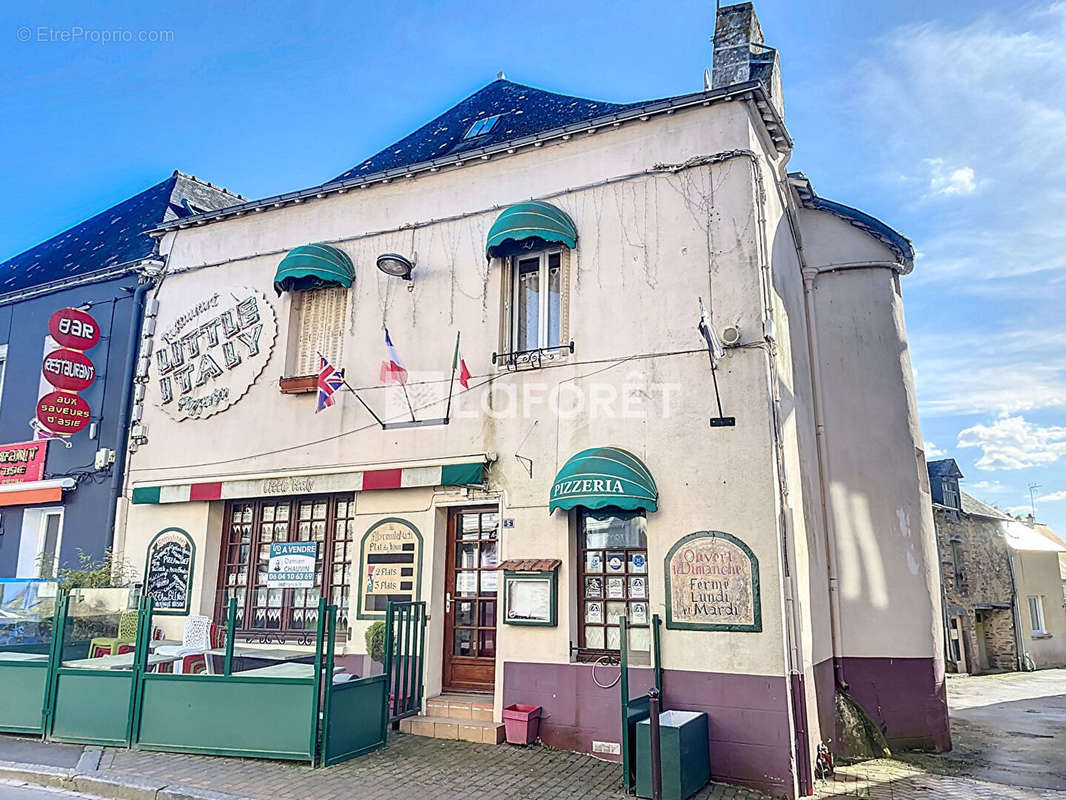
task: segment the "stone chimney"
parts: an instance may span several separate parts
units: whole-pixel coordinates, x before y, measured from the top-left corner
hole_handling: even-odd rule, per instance
[[[779,113],[784,117],[784,111],[778,54],[776,50],[765,45],[761,27],[751,2],[744,2],[720,7],[717,12],[715,32],[713,39],[713,59],[711,88],[716,89],[752,81],[762,82]]]

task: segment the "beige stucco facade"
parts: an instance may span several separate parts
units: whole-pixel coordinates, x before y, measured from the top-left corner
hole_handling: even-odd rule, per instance
[[[1059,553],[1042,550],[1015,550],[1013,556],[1014,570],[1016,578],[1022,651],[1032,662],[1032,666],[1038,669],[1061,667],[1066,666],[1066,609],[1059,572]],[[1044,630],[1034,629],[1030,598],[1038,598],[1044,621]]]
[[[422,534],[420,596],[428,605],[426,696],[442,692],[445,574],[449,508],[494,507],[508,523],[500,532],[499,559],[559,559],[557,626],[509,626],[497,608],[494,701],[497,720],[505,702],[557,703],[558,744],[586,749],[617,741],[618,689],[597,689],[592,666],[573,655],[579,624],[576,512],[547,512],[554,477],[572,455],[592,446],[621,447],[640,458],[656,479],[659,510],[647,513],[649,612],[666,618],[665,557],[672,546],[693,531],[722,531],[742,540],[758,560],[762,630],[745,632],[664,628],[661,645],[667,697],[676,707],[699,707],[717,718],[717,777],[795,795],[819,742],[832,738],[834,682],[845,681],[897,739],[942,748],[943,665],[936,555],[898,279],[911,266],[883,241],[808,199],[787,174],[788,143],[770,134],[755,91],[704,94],[679,107],[447,168],[262,207],[205,224],[175,227],[160,234],[167,270],[151,296],[158,302],[157,352],[166,326],[210,294],[249,286],[271,305],[278,332],[260,373],[228,389],[239,396],[227,409],[202,419],[175,420],[164,406],[157,359],[147,368],[139,445],[130,458],[115,544],[140,570],[153,535],[172,526],[189,532],[196,550],[192,611],[214,616],[227,501],[131,502],[139,490],[269,479],[329,478],[332,491],[361,470],[416,470],[469,462],[485,463],[485,484],[366,490],[353,484],[355,542],[382,518],[402,518]],[[273,294],[273,275],[286,251],[309,242],[327,242],[347,253],[357,269],[344,312],[340,366],[367,405],[398,421],[409,413],[379,381],[384,326],[412,373],[412,397],[420,419],[445,417],[455,332],[473,376],[470,389],[455,392],[449,424],[382,431],[351,392],[341,391],[336,406],[315,414],[315,394],[282,394],[294,348],[293,293]],[[493,365],[507,325],[507,264],[484,256],[486,235],[501,209],[530,198],[548,201],[571,216],[580,238],[563,260],[563,319],[574,350],[534,370]],[[710,428],[707,418],[718,415],[707,351],[697,331],[699,297],[717,331],[734,325],[741,338],[717,364],[722,406],[736,427]],[[373,268],[378,254],[418,254],[410,285]],[[369,620],[357,618],[355,573],[343,655],[361,656]],[[158,619],[169,637],[181,637],[181,616]]]

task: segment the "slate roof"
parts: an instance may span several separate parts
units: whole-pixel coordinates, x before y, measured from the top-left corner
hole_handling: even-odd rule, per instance
[[[588,121],[609,114],[641,106],[654,101],[620,104],[591,100],[547,91],[509,81],[501,78],[487,85],[412,133],[323,185],[411,165],[470,149],[478,149],[578,122]],[[475,121],[500,114],[499,119],[487,133],[470,139],[463,138]]]
[[[948,458],[939,460],[927,461],[927,468],[931,478],[948,476],[959,477],[964,477],[953,458]]]
[[[1008,521],[1013,521],[1012,517],[996,508],[962,491],[961,493],[961,508],[962,512],[973,516],[977,516]]]
[[[0,264],[0,296],[142,260],[156,253],[157,242],[146,233],[163,222],[225,207],[244,200],[240,196],[176,171],[171,176],[157,184]]]
[[[913,244],[908,238],[878,219],[858,209],[818,196],[806,175],[801,172],[790,172],[788,176],[792,185],[796,190],[803,208],[827,212],[870,235],[881,242],[895,254],[903,268],[901,271],[906,274],[913,270],[915,254]]]

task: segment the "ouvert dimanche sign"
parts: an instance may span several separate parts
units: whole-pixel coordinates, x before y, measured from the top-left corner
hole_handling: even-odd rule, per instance
[[[758,560],[750,548],[734,535],[719,531],[700,531],[684,537],[671,548],[666,558],[667,600],[667,628],[679,629],[716,630],[736,632],[762,632]]]

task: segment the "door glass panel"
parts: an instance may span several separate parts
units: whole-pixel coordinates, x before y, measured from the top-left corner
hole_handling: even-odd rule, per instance
[[[486,513],[481,515],[481,526],[483,531],[487,532],[496,530],[499,526],[499,522],[500,516],[498,512],[493,512],[491,513]]]
[[[456,589],[455,593],[457,597],[472,597],[476,595],[477,591],[477,572],[474,571],[456,573],[455,580],[455,585]]]
[[[493,569],[498,565],[497,552],[498,545],[496,541],[487,541],[482,543],[481,550],[481,568]]]
[[[456,569],[469,569],[477,567],[478,543],[458,543],[456,547]]]
[[[480,602],[480,612],[479,625],[483,627],[494,627],[496,623],[496,603],[493,599]]]
[[[476,631],[472,629],[456,629],[454,633],[454,649],[453,654],[457,656],[471,657],[476,655],[475,648],[475,635]]]
[[[475,539],[479,538],[479,524],[478,516],[474,514],[465,514],[460,516],[461,524],[461,538],[465,540]]]
[[[495,630],[481,630],[478,637],[479,647],[479,655],[488,658],[493,658],[495,655]]]
[[[457,601],[455,604],[455,624],[458,626],[471,626],[475,625],[475,609],[476,603],[473,601]]]
[[[498,575],[496,571],[481,571],[481,592],[484,596],[486,594],[495,595],[497,591],[498,581]]]

